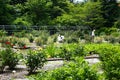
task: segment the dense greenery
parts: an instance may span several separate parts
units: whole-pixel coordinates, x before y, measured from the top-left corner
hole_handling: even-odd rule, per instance
[[[75,60],[76,57],[84,57],[87,55],[93,54],[97,54],[100,56],[101,64],[100,68],[101,67],[106,80],[116,80],[120,79],[120,53],[119,51],[120,47],[119,42],[120,44],[120,32],[119,28],[120,24],[119,7],[115,0],[84,0],[84,2],[76,3],[74,3],[74,0],[0,0],[0,25],[4,25],[11,25],[12,26],[3,27],[5,29],[8,31],[0,30],[0,47],[1,48],[0,55],[0,71],[3,71],[5,66],[9,66],[10,69],[14,69],[17,64],[19,60],[17,53],[12,50],[12,48],[28,49],[28,48],[32,49],[31,48],[26,46],[31,42],[32,45],[32,42],[36,43],[35,48],[36,46],[35,51],[26,52],[25,59],[26,65],[28,68],[29,73],[31,73],[35,72],[38,68],[42,68],[44,64],[46,61],[46,55],[48,59],[49,58],[62,58],[66,60],[69,60],[69,63],[58,69],[52,70],[54,71],[49,71],[33,76],[31,76],[37,80],[41,79],[50,80],[58,80],[56,79],[63,80],[77,80],[75,79],[82,80],[88,79],[91,80],[101,80],[98,75],[96,71],[92,68],[82,59]],[[86,30],[82,30],[83,27],[84,28],[89,27],[89,30],[96,29],[96,33],[95,34],[97,35],[94,40],[94,45],[91,41],[91,39],[90,32]],[[63,43],[57,43],[57,36],[60,34],[65,36]],[[7,30],[14,30],[12,29],[20,31],[18,32],[13,32],[15,33],[11,36],[7,36],[7,33],[11,33]],[[39,29],[35,27],[34,26],[34,30],[30,27],[34,25],[39,26]],[[42,51],[37,51],[37,48],[40,48]],[[46,31],[38,30],[40,29],[46,29]],[[2,49],[6,48],[7,47],[5,46],[10,47],[2,51]],[[13,24],[17,25],[15,29]],[[81,30],[78,30],[78,28],[81,28]],[[0,29],[3,28],[0,26],[0,27]],[[64,30],[68,30],[69,31],[64,31]],[[29,32],[28,30],[24,29],[29,29]],[[48,25],[50,26],[45,26]],[[33,47],[34,45],[31,46]]]
[[[9,25],[13,24],[30,26],[31,25],[55,25],[60,24],[58,25],[75,26],[77,25],[82,26],[88,26],[92,28],[92,29],[95,28],[110,27],[114,27],[112,26],[118,27],[119,17],[119,8],[117,2],[116,4],[116,0],[90,0],[78,3],[74,3],[74,0],[56,0],[58,1],[52,0],[14,0],[6,0],[2,1],[2,0],[0,2],[0,25],[4,25],[9,24]]]
[[[9,69],[14,69],[16,65],[17,65],[19,60],[18,55],[18,54],[11,49],[10,48],[6,48],[8,49],[2,50],[0,51],[0,55],[2,60],[2,64],[5,66],[9,66]]]
[[[27,64],[29,74],[34,73],[38,68],[42,68],[44,64],[46,61],[45,54],[39,51],[34,51],[30,50],[27,55],[25,59],[26,61],[26,66]]]
[[[99,77],[96,71],[95,67],[91,67],[87,65],[89,64],[85,62],[83,58],[77,58],[75,61],[67,62],[68,63],[63,66],[63,67],[56,69],[52,71],[42,72],[35,76],[32,76],[28,79],[33,80],[41,80],[39,79],[44,80],[99,80]]]

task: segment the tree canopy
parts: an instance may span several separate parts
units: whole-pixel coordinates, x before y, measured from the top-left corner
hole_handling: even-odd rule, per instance
[[[92,28],[96,28],[98,29],[104,27],[112,27],[117,23],[118,23],[120,19],[118,18],[120,12],[119,7],[116,1],[117,0],[84,0],[84,2],[76,3],[74,3],[74,0],[0,0],[0,25],[11,25],[15,24],[20,25],[25,25],[29,26],[34,25],[40,26],[38,25],[58,25],[77,26],[88,26]]]

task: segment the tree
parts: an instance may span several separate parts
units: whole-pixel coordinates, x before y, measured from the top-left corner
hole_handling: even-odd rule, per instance
[[[50,10],[49,12],[52,3],[48,0],[28,0],[28,2],[26,2],[24,10],[25,11],[24,15],[25,13],[25,17],[26,15],[29,21],[30,19],[33,24],[34,25],[40,25],[47,24],[48,23],[50,18],[49,14]]]
[[[14,18],[12,14],[14,11],[12,6],[10,5],[9,4],[9,0],[0,0],[0,25],[2,25],[11,24],[14,19]]]
[[[10,0],[10,4],[14,5],[17,4],[22,4],[26,2],[28,0]]]
[[[101,14],[102,13],[101,9],[101,5],[100,4],[102,3],[98,2],[87,2],[83,7],[81,14],[81,19],[82,23],[84,26],[88,26],[92,28],[90,29],[94,29],[94,28],[98,29],[102,27],[104,26],[102,25],[106,22],[105,21]]]
[[[102,5],[101,11],[102,9],[102,15],[103,17],[106,21],[104,25],[106,27],[112,27],[113,26],[115,21],[116,21],[118,16],[119,16],[119,8],[117,3],[116,0],[100,0],[101,2],[101,7]]]

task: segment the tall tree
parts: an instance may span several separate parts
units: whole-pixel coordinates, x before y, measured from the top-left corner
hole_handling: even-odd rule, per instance
[[[14,11],[12,6],[10,5],[9,4],[9,0],[0,0],[0,25],[2,25],[11,24],[13,20],[14,19],[13,14]]]
[[[23,11],[27,11],[25,13],[27,17],[28,19],[29,17],[29,21],[30,19],[33,23],[33,25],[40,25],[47,24],[50,18],[49,14],[50,10],[49,12],[52,3],[48,0],[28,0],[28,2],[26,2],[25,6],[25,10]]]
[[[116,0],[99,0],[101,1],[102,11],[103,13],[102,14],[104,18],[106,21],[104,25],[106,27],[112,27],[113,26],[115,21],[116,21],[118,16],[119,16],[119,8]]]
[[[10,0],[10,4],[14,5],[17,4],[22,4],[26,2],[28,0]]]
[[[105,21],[102,15],[100,14],[102,13],[101,9],[101,5],[100,4],[102,3],[98,2],[87,2],[83,7],[81,14],[81,20],[83,24],[83,25],[91,27],[91,29],[97,28],[98,29],[102,27],[103,27],[104,21]]]

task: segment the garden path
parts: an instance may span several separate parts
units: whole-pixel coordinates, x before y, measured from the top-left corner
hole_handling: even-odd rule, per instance
[[[25,76],[28,74],[27,69],[25,65],[17,65],[16,67],[18,68],[14,71],[17,71],[14,73],[11,71],[10,70],[6,70],[3,74],[0,74],[0,80],[12,80],[10,79],[19,80],[28,80]],[[58,60],[54,61],[48,61],[44,66],[42,69],[45,70],[52,70],[56,68],[60,67],[64,64],[63,60]],[[85,60],[91,65],[99,62],[101,61],[97,58],[100,56],[96,55],[91,55],[93,56],[89,56],[85,57]]]

